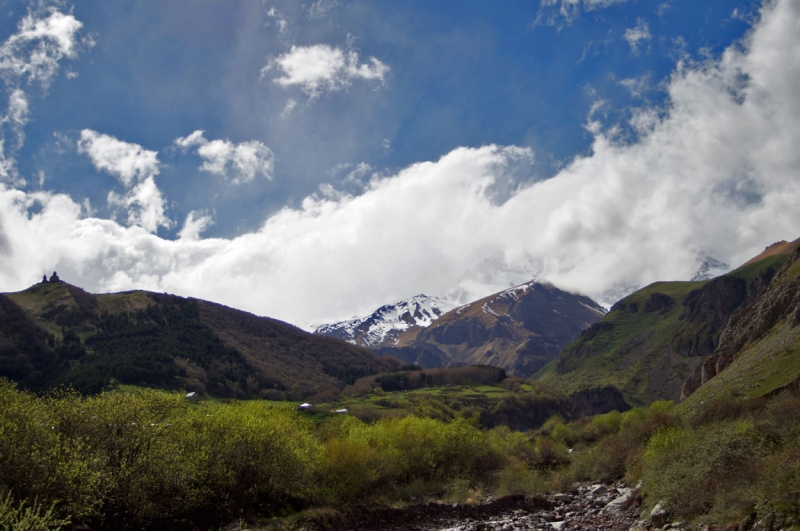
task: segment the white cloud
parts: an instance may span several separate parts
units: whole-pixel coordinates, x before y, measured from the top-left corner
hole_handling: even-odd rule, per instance
[[[308,16],[312,19],[325,17],[332,9],[340,6],[340,3],[336,0],[317,0],[310,5],[308,9]]]
[[[383,82],[390,68],[374,57],[370,58],[368,63],[359,63],[358,53],[354,51],[346,51],[326,45],[314,45],[312,46],[292,46],[290,51],[272,60],[262,71],[262,77],[274,68],[284,75],[272,81],[284,87],[299,86],[311,99],[326,91],[335,92],[348,86],[356,79],[375,80]]]
[[[157,152],[148,150],[137,144],[120,141],[114,137],[86,129],[82,131],[77,144],[77,152],[88,155],[96,169],[107,172],[118,179],[126,187],[126,193],[122,195],[111,191],[108,196],[108,203],[112,206],[126,209],[128,224],[139,226],[150,232],[155,232],[159,226],[170,227],[171,222],[165,213],[165,201],[153,178],[159,173],[159,163],[157,157]]]
[[[280,15],[274,7],[271,7],[267,12],[267,16],[273,19],[278,28],[280,33],[284,33],[288,27],[288,21],[284,17]]]
[[[213,219],[210,215],[195,211],[191,211],[187,216],[183,227],[178,235],[179,240],[190,241],[199,241],[201,233],[207,229],[211,225],[213,225]]]
[[[648,92],[654,88],[652,86],[651,73],[646,73],[638,77],[623,79],[619,81],[619,84],[627,89],[634,98],[642,98]]]
[[[189,135],[175,139],[174,143],[179,147],[185,150],[189,148],[201,145],[203,145],[208,142],[204,137],[204,130],[197,130]]]
[[[298,102],[296,99],[290,98],[287,102],[281,114],[281,118],[285,118],[292,113],[292,112],[298,104]]]
[[[0,48],[0,75],[8,82],[15,85],[26,78],[29,83],[38,82],[46,88],[58,70],[59,62],[64,58],[75,58],[78,47],[76,33],[83,25],[74,16],[61,13],[52,8],[46,17],[31,12],[18,24],[18,32],[11,36]]]
[[[4,115],[0,116],[0,179],[7,181],[15,180],[18,185],[24,182],[16,176],[16,154],[24,142],[24,127],[30,118],[29,99],[23,87],[35,85],[44,90],[48,88],[59,69],[59,64],[64,58],[76,58],[80,44],[77,39],[77,33],[83,24],[71,15],[66,15],[53,8],[29,12],[18,24],[17,32],[10,36],[0,47],[0,76],[8,89],[8,106]]]
[[[122,184],[128,187],[148,177],[159,174],[159,164],[156,151],[147,150],[137,144],[121,141],[111,136],[86,129],[81,131],[81,136],[77,144],[78,153],[87,154],[95,167],[99,170],[104,171],[119,179]]]
[[[792,0],[779,0],[764,7],[763,17],[743,46],[732,46],[718,61],[678,67],[666,88],[670,101],[666,108],[642,109],[637,118],[642,131],[635,144],[618,143],[598,126],[591,155],[577,157],[554,177],[513,191],[507,199],[498,202],[491,191],[531,157],[524,148],[489,146],[456,149],[436,161],[415,164],[389,177],[373,179],[361,196],[338,194],[330,187],[325,195],[308,197],[298,208],[286,208],[268,218],[258,230],[232,238],[200,238],[201,214],[186,219],[184,238],[168,241],[137,227],[124,227],[112,221],[83,216],[81,205],[64,195],[24,192],[0,185],[0,284],[3,290],[23,289],[54,268],[67,280],[96,292],[140,288],[200,297],[294,322],[352,314],[422,292],[434,294],[453,288],[463,273],[487,257],[497,257],[509,266],[533,268],[559,286],[597,296],[619,285],[643,285],[656,280],[687,279],[692,275],[698,250],[735,265],[743,262],[775,240],[800,237],[800,93],[800,4]]]
[[[153,176],[149,176],[128,190],[124,196],[111,191],[108,196],[108,204],[124,208],[127,214],[127,221],[129,225],[141,227],[149,232],[155,232],[161,226],[169,229],[173,224],[165,213],[166,202],[156,184]]]
[[[274,174],[274,154],[267,146],[260,142],[254,140],[235,144],[228,140],[207,140],[204,136],[204,131],[198,130],[185,137],[177,138],[173,143],[184,149],[196,148],[196,152],[204,161],[200,169],[226,178],[232,184],[240,184],[252,181],[257,176],[262,176],[268,179],[272,179]]]
[[[554,25],[558,23],[559,19],[563,19],[568,25],[577,19],[583,11],[592,11],[607,8],[615,4],[627,2],[629,0],[542,0],[540,4],[540,10],[534,25],[544,23],[548,25]]]
[[[21,126],[27,123],[30,114],[28,100],[24,91],[17,89],[12,91],[9,98],[8,113],[4,119]]]
[[[639,46],[642,41],[650,41],[652,38],[648,25],[643,19],[638,19],[637,24],[634,28],[630,28],[626,29],[624,36],[625,39],[631,47],[631,52],[634,56],[639,54]]]

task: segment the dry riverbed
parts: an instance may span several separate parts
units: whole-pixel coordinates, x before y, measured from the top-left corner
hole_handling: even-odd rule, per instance
[[[301,527],[307,531],[327,530],[394,531],[518,531],[526,530],[561,531],[594,530],[621,531],[654,529],[651,523],[639,520],[640,500],[636,491],[623,485],[579,484],[569,493],[544,496],[529,496],[517,495],[489,500],[481,504],[469,505],[430,503],[398,508],[386,508],[364,509],[345,514],[335,513],[320,515],[302,522]]]

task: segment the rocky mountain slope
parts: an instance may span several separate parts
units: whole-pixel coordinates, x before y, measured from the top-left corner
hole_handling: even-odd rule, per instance
[[[95,296],[63,281],[39,283],[19,293],[0,294],[0,374],[36,391],[65,383],[87,392],[94,392],[116,383],[185,389],[217,396],[301,399],[318,393],[336,390],[362,376],[392,369],[398,366],[397,360],[377,357],[367,350],[335,339],[311,335],[291,325],[205,301],[139,291]]]
[[[531,266],[523,268],[511,267],[502,260],[495,258],[487,258],[478,263],[474,268],[464,273],[456,286],[440,296],[417,295],[411,298],[382,306],[370,314],[353,317],[345,320],[317,323],[307,323],[301,327],[317,334],[343,339],[354,344],[370,348],[396,345],[399,335],[410,329],[424,328],[452,309],[531,280],[536,274],[531,272]]]
[[[410,330],[415,334],[420,332],[417,328],[427,328],[438,318],[453,309],[519,285],[538,279],[536,264],[529,263],[522,267],[513,267],[498,258],[487,258],[478,263],[474,268],[464,273],[456,286],[440,296],[417,295],[409,299],[382,306],[370,314],[338,321],[305,323],[301,327],[316,334],[339,338],[354,344],[369,348],[396,347],[400,336]],[[705,253],[699,253],[696,259],[693,281],[711,279],[728,271],[731,267]],[[604,293],[600,302],[607,308],[618,300],[636,291],[639,287],[621,283]]]
[[[529,376],[555,357],[561,349],[585,329],[604,316],[604,310],[589,298],[565,292],[548,283],[533,281],[486,297],[448,312],[426,328],[411,330],[399,335],[394,347],[373,348],[376,353],[393,356],[424,367],[467,364],[488,364],[506,369],[509,373],[523,377]]]
[[[694,375],[684,394],[705,381],[701,373],[711,375],[710,367],[724,362],[704,360],[729,343],[732,331],[730,323],[749,315],[756,300],[765,297],[777,273],[800,242],[780,242],[738,269],[715,279],[690,282],[658,282],[634,293],[615,304],[604,318],[587,330],[561,353],[556,360],[536,375],[543,381],[569,393],[610,384],[620,389],[628,402],[637,405],[664,398],[678,400],[681,396],[685,381]],[[742,348],[740,342],[732,350]]]

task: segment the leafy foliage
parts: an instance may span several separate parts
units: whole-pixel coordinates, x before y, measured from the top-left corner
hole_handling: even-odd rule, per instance
[[[464,486],[495,483],[498,472],[509,467],[524,470],[530,454],[525,437],[506,429],[483,431],[464,417],[449,422],[423,417],[387,418],[370,425],[348,416],[317,428],[292,409],[261,402],[188,404],[176,394],[153,391],[103,393],[87,397],[68,391],[41,397],[15,389],[8,381],[0,385],[0,484],[10,486],[18,499],[52,508],[45,516],[96,526],[156,527],[182,517],[197,523],[222,521],[244,513],[275,514],[321,504],[358,503],[372,496],[403,497],[411,493],[437,493],[455,481]]]
[[[10,491],[4,497],[0,497],[0,531],[59,531],[62,527],[70,524],[70,520],[57,518],[54,514],[55,504],[45,510],[35,499],[31,506],[26,507],[25,500],[16,505]]]

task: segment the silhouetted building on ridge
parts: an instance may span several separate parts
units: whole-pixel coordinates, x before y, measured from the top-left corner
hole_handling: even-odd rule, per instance
[[[43,275],[42,283],[58,283],[63,281],[58,277],[58,276],[56,271],[54,271],[48,282],[48,280],[46,275],[47,274]]]

